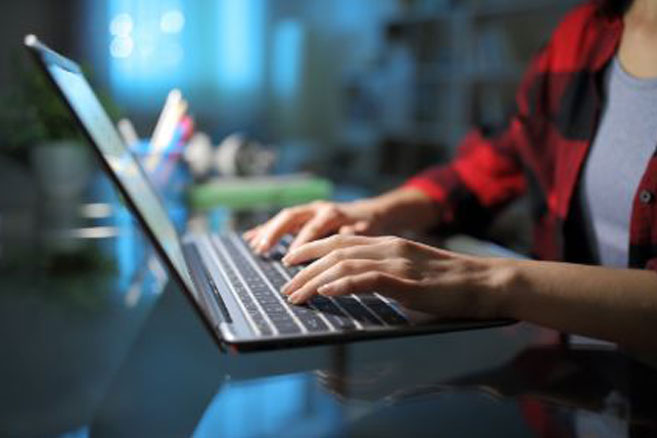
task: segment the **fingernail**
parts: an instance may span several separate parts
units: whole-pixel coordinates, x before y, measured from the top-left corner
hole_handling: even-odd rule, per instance
[[[288,253],[287,255],[282,258],[282,262],[285,266],[289,267],[291,264],[293,260],[293,257]]]
[[[328,292],[330,292],[330,287],[329,289],[328,285],[322,285],[317,289],[317,293],[321,295],[325,295]]]
[[[267,245],[265,240],[260,240],[255,247],[255,252],[259,254],[262,254],[265,250]]]
[[[295,293],[287,297],[288,302],[289,302],[293,304],[298,304],[300,297],[298,293]]]
[[[288,281],[285,285],[284,284],[280,290],[282,294],[289,294],[290,291],[291,281]]]

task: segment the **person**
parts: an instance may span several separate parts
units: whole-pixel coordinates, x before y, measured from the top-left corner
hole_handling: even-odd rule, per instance
[[[612,1],[590,1],[575,8],[562,20],[549,41],[533,59],[516,95],[516,110],[505,128],[489,133],[477,128],[465,137],[453,162],[424,171],[396,190],[371,198],[345,203],[317,202],[285,209],[265,223],[245,232],[244,237],[257,253],[268,251],[285,233],[297,234],[282,262],[292,264],[313,261],[282,289],[291,303],[302,303],[317,293],[329,296],[377,290],[406,306],[448,317],[509,318],[524,320],[567,332],[609,340],[629,348],[653,351],[657,348],[657,109],[657,0]],[[525,193],[530,193],[534,223],[534,261],[466,256],[394,236],[407,230],[422,231],[437,228],[478,229],[505,204]]]

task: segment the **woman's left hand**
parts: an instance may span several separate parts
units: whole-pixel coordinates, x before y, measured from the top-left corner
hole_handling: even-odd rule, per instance
[[[501,317],[500,304],[513,276],[512,262],[505,259],[474,257],[451,252],[397,237],[375,237],[335,235],[328,238],[308,243],[287,254],[282,261],[286,264],[291,265],[317,259],[301,271],[282,289],[282,293],[287,294],[290,302],[298,304],[310,299],[315,293],[330,296],[358,293],[378,292],[395,300],[406,307],[431,313],[444,317],[462,317],[485,318]]]

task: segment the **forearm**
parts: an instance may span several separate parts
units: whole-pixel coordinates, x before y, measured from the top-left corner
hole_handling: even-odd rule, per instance
[[[609,268],[562,263],[529,261],[513,261],[508,267],[513,274],[507,275],[503,293],[498,294],[500,313],[506,316],[539,324],[567,332],[585,335],[613,341],[632,348],[657,350],[657,273],[653,271]]]
[[[413,231],[419,232],[427,230],[434,226],[438,225],[440,218],[440,208],[437,203],[421,191],[413,188],[400,188],[385,193],[376,197],[356,202],[358,202],[371,207],[375,213],[377,221],[381,222],[384,229],[390,232]]]

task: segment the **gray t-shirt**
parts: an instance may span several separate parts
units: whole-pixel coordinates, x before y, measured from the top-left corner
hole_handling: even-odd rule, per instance
[[[604,80],[605,98],[598,129],[583,171],[579,193],[584,225],[595,261],[601,265],[613,267],[627,267],[628,260],[629,230],[632,205],[636,190],[650,158],[657,146],[657,78],[644,79],[636,78],[624,70],[616,56],[607,69]]]

